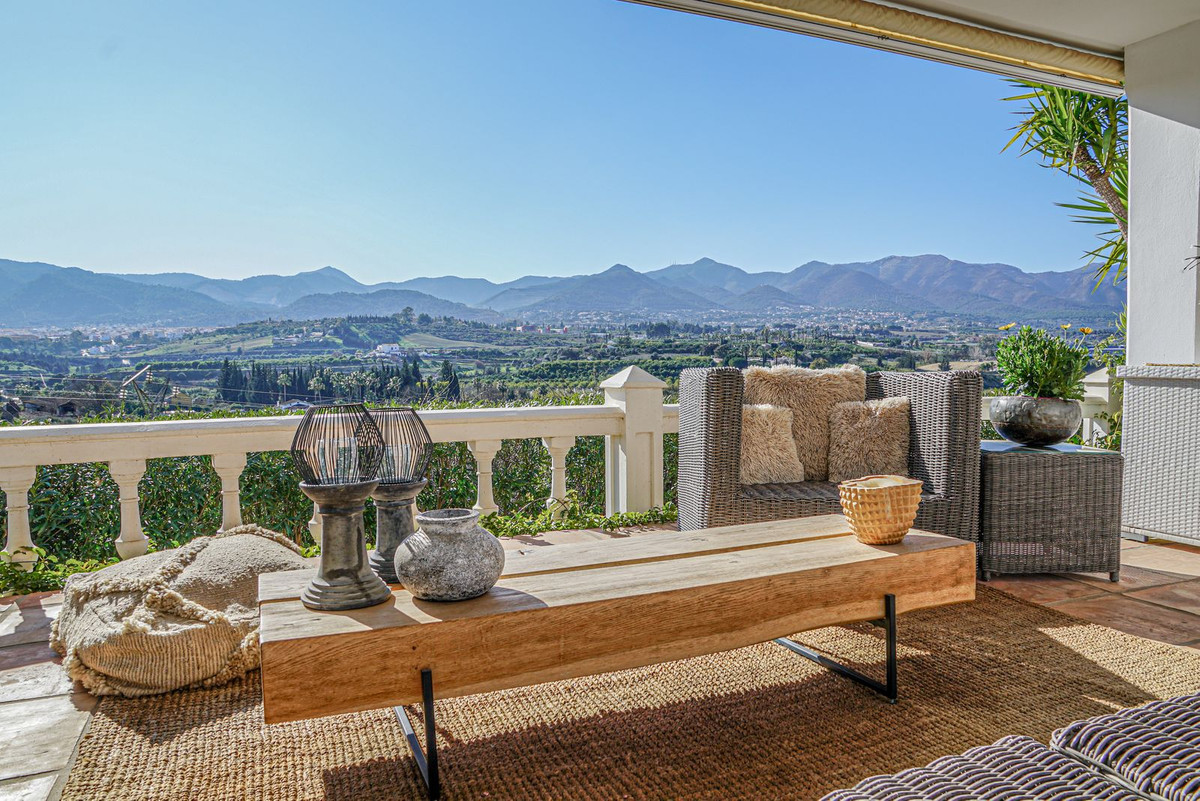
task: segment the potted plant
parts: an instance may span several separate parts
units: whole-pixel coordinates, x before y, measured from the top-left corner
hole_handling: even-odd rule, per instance
[[[996,363],[1001,373],[1004,387],[1012,395],[992,399],[990,407],[992,422],[998,433],[1006,439],[1023,445],[1041,447],[1057,444],[1068,439],[1078,431],[1082,420],[1083,383],[1091,355],[1082,338],[1071,339],[1026,325],[997,344]],[[1064,332],[1070,329],[1070,324],[1061,326]],[[1091,329],[1080,328],[1085,336]],[[1011,329],[1011,324],[1001,330]]]

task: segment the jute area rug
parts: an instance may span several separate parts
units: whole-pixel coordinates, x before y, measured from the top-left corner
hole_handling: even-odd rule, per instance
[[[870,692],[770,643],[697,659],[437,703],[445,797],[451,799],[813,799],[870,775],[897,771],[1013,733],[1045,740],[1053,729],[1073,720],[1200,689],[1200,652],[1148,641],[1075,619],[982,587],[977,602],[900,616],[900,704],[891,707]],[[257,672],[235,685],[136,700],[104,699],[98,707],[62,796],[66,801],[186,799],[200,801],[331,799],[342,801],[423,799],[421,783],[391,709],[265,727],[262,718]],[[801,634],[801,640],[875,673],[883,666],[879,630],[861,625]]]

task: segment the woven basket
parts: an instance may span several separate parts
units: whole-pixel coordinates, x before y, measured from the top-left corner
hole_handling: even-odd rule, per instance
[[[901,476],[866,476],[845,481],[838,485],[841,504],[850,527],[860,542],[873,545],[886,545],[899,543],[911,528],[915,520],[921,497],[922,481]],[[865,481],[881,478],[895,479],[902,483],[879,487],[863,486]]]

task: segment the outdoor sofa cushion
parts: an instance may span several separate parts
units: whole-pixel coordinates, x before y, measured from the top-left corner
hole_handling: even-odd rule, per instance
[[[1078,799],[1093,801],[1138,801],[1139,796],[1089,770],[1080,763],[1029,737],[1009,735],[992,745],[973,748],[960,755],[939,758],[926,767],[909,769],[892,775],[875,776],[864,780],[851,789],[836,791],[825,796],[822,801],[961,801],[967,799],[986,801],[1063,801]]]
[[[211,536],[200,537],[179,548],[143,555],[91,573],[72,575],[65,584],[62,610],[52,626],[50,645],[64,657],[63,666],[69,676],[97,695],[145,696],[187,687],[208,687],[228,682],[259,666],[257,595],[257,576],[262,573],[308,568],[296,545],[280,534],[248,524]]]
[[[852,364],[830,369],[811,369],[779,364],[769,369],[764,367],[750,367],[744,373],[744,404],[766,404],[788,407],[793,413],[792,431],[799,459],[804,467],[806,480],[826,481],[828,470],[829,432],[829,415],[834,405],[847,401],[862,401],[866,399],[866,373],[859,367]]]
[[[908,475],[910,439],[910,400],[905,397],[890,397],[867,401],[853,401],[836,404],[830,412],[830,432],[828,480],[835,483],[870,475]]]
[[[751,484],[778,482],[799,482],[805,480],[804,469],[798,457],[791,429],[793,414],[787,407],[760,404],[742,406],[742,433],[740,453],[740,470],[742,483]]]
[[[1142,706],[1073,723],[1055,732],[1050,739],[1052,746],[1095,767],[1119,782],[1152,798],[1170,801],[1194,801],[1200,798],[1200,694],[1153,702]]]

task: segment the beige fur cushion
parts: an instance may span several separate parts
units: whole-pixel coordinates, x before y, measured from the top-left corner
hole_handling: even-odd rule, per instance
[[[866,375],[862,369],[854,365],[844,365],[834,369],[818,370],[784,365],[771,368],[751,367],[744,372],[744,404],[767,404],[786,407],[793,412],[792,430],[799,459],[803,466],[807,481],[825,481],[828,473],[829,417],[833,406],[846,401],[864,401],[866,392]]]
[[[261,573],[309,568],[296,545],[282,535],[248,524],[212,536],[198,537],[182,547],[136,557],[92,573],[71,575],[64,585],[62,610],[52,625],[50,645],[64,657],[63,665],[69,676],[97,695],[145,696],[185,687],[208,687],[228,682],[259,666],[257,579]]]
[[[864,402],[847,402],[838,404],[830,411],[829,481],[836,482],[871,475],[889,474],[907,476],[910,441],[910,400],[904,397],[892,397]]]
[[[740,465],[741,483],[747,484],[800,482],[804,480],[804,468],[798,457],[792,431],[792,412],[785,407],[761,404],[742,406],[742,434],[740,452]]]

